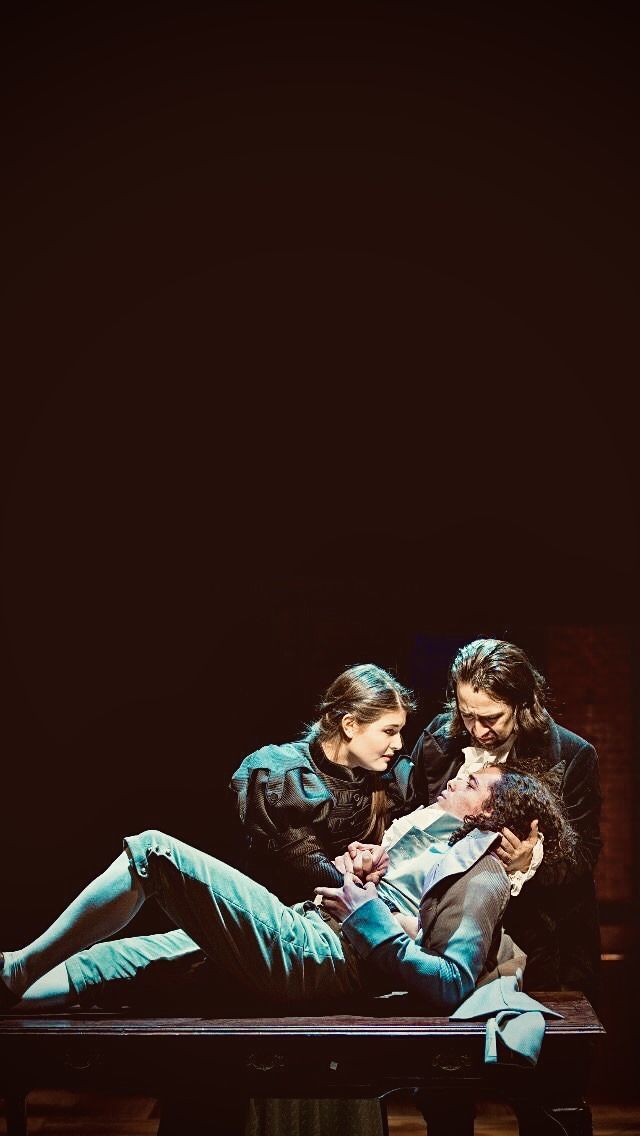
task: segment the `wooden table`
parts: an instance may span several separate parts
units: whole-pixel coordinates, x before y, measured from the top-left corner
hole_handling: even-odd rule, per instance
[[[550,1133],[591,1136],[591,1112],[585,1100],[593,1049],[605,1032],[589,1003],[581,994],[541,992],[536,997],[565,1016],[548,1022],[539,1062],[535,1068],[514,1065],[494,1066],[484,1064],[484,1024],[397,1013],[402,1001],[381,1000],[381,1012],[373,1016],[348,1015],[242,1018],[129,1018],[105,1013],[0,1017],[0,1094],[6,1097],[9,1136],[26,1134],[26,1094],[36,1087],[154,1095],[208,1096],[210,1110],[234,1095],[261,1097],[382,1097],[391,1092],[416,1088],[444,1102],[482,1096],[537,1106],[547,1119],[534,1130],[542,1132],[548,1120]],[[448,1124],[449,1132],[469,1133],[469,1124]]]

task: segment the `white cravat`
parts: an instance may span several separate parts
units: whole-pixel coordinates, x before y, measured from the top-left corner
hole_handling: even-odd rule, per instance
[[[462,751],[465,757],[464,763],[458,773],[473,773],[483,769],[490,765],[500,765],[506,763],[508,755],[513,747],[515,739],[513,734],[492,752],[481,747],[473,746],[464,747]]]
[[[386,851],[391,847],[404,835],[413,828],[428,829],[434,820],[438,819],[443,813],[441,806],[436,802],[426,807],[421,805],[409,814],[394,821],[384,833],[382,841],[382,846]]]

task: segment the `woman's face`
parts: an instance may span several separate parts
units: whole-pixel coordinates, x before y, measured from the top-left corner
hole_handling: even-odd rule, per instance
[[[342,746],[337,761],[350,767],[359,767],[375,772],[384,772],[402,746],[401,732],[406,722],[406,714],[400,709],[382,715],[370,724],[360,724],[352,715],[346,714],[342,720],[342,726],[347,739],[346,746]]]

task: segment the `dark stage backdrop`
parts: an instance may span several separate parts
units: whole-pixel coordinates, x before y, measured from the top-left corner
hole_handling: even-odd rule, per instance
[[[602,759],[629,779],[615,790],[625,853],[606,880],[623,922],[637,891],[637,742],[629,706],[637,683],[637,574],[636,423],[623,392],[637,359],[637,36],[629,15],[618,5],[452,6],[393,3],[271,6],[267,5],[21,4],[4,14],[2,80],[9,119],[3,145],[3,481],[2,942],[11,947],[33,933],[119,849],[122,835],[154,824],[224,856],[240,854],[226,790],[231,771],[253,747],[298,735],[326,684],[349,662],[376,660],[417,689],[421,709],[407,729],[407,745],[440,705],[449,657],[460,643],[480,633],[512,637],[552,674],[570,726],[606,725],[608,681],[629,694]]]

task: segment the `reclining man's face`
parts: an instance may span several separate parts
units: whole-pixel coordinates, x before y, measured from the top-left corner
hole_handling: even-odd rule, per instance
[[[437,796],[437,802],[445,811],[462,820],[468,815],[474,815],[487,810],[490,802],[490,790],[492,786],[501,776],[500,770],[496,767],[489,767],[476,773],[466,774],[450,780],[445,789]]]

